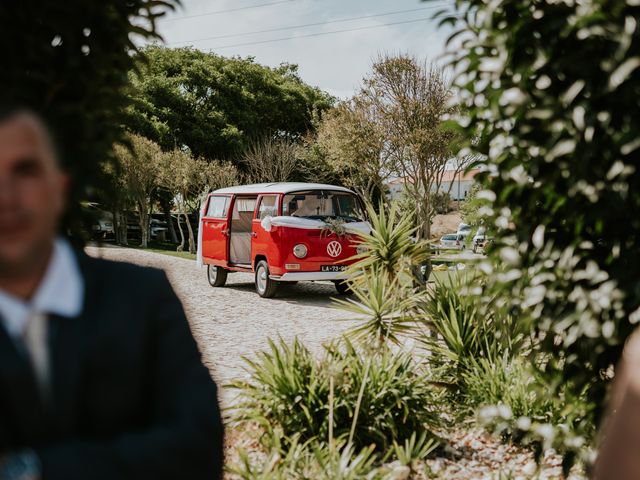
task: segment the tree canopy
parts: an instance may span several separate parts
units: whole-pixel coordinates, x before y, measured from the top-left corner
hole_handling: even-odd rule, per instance
[[[2,58],[3,64],[0,76],[0,104],[29,108],[41,113],[54,131],[62,162],[73,178],[72,206],[80,204],[76,201],[86,196],[87,190],[99,186],[100,164],[112,157],[112,144],[122,136],[123,112],[129,100],[124,89],[128,83],[127,74],[134,64],[133,55],[136,49],[133,39],[137,36],[145,38],[159,38],[155,32],[156,20],[168,10],[178,4],[177,0],[144,0],[87,2],[79,0],[60,2],[37,0],[26,2],[0,2],[0,40],[4,46]]]
[[[291,138],[299,138],[313,128],[313,117],[332,106],[334,100],[329,95],[304,83],[297,74],[297,66],[285,64],[275,69],[257,64],[252,58],[229,58],[188,48],[174,49],[150,45],[136,58],[137,70],[130,73],[134,105],[130,110],[129,127],[132,131],[150,138],[166,149],[188,147],[194,156],[212,159],[234,159],[252,142],[268,135]]]

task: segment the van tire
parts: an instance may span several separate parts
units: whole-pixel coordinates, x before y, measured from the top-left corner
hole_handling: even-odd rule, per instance
[[[348,282],[344,281],[334,281],[334,284],[338,294],[343,295],[352,295],[353,291],[350,286]]]
[[[278,288],[278,281],[270,278],[268,263],[264,260],[260,260],[256,266],[255,273],[255,287],[259,296],[263,298],[271,298],[275,296]]]
[[[207,277],[209,284],[213,287],[223,287],[225,284],[227,279],[228,271],[221,267],[209,264],[207,267]]]

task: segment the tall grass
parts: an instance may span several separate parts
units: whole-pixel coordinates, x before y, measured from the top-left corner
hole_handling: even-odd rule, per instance
[[[271,342],[269,350],[259,354],[257,361],[247,360],[249,379],[231,384],[239,391],[238,401],[232,410],[232,418],[237,422],[256,422],[267,432],[281,431],[285,438],[298,438],[302,441],[337,442],[346,441],[358,450],[373,444],[378,452],[385,452],[396,442],[403,442],[415,433],[435,438],[433,432],[441,423],[437,407],[438,397],[428,383],[427,372],[419,368],[409,353],[395,353],[387,349],[366,355],[347,340],[325,346],[323,356],[316,360],[305,346],[296,340],[291,347],[281,340],[278,344]],[[332,438],[328,435],[332,425]]]

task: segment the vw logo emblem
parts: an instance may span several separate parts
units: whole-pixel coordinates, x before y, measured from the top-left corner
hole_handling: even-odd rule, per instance
[[[342,250],[342,247],[340,243],[336,241],[331,241],[327,246],[327,253],[332,257],[337,257],[341,254]]]

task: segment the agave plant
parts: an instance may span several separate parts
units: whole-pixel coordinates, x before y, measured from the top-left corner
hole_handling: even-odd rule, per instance
[[[426,373],[408,352],[393,352],[387,349],[368,355],[346,339],[339,343],[325,345],[323,358],[317,359],[298,340],[290,347],[281,340],[278,344],[271,342],[270,350],[259,354],[257,361],[247,359],[249,376],[248,380],[238,380],[231,385],[241,393],[231,409],[232,420],[237,423],[249,422],[260,425],[265,435],[261,443],[270,450],[277,442],[267,437],[276,436],[286,444],[290,438],[339,445],[342,441],[359,450],[373,444],[377,452],[384,452],[391,447],[393,441],[404,442],[413,432],[431,431],[441,425],[440,415],[434,407],[440,394],[429,384]]]
[[[419,338],[429,351],[432,364],[449,366],[456,377],[456,381],[460,381],[463,373],[473,361],[479,358],[496,359],[505,355],[509,358],[521,350],[525,344],[524,327],[509,315],[496,313],[497,309],[492,308],[493,300],[473,295],[468,287],[469,283],[480,282],[479,277],[473,275],[465,277],[450,277],[436,282],[435,289],[428,292],[426,302],[420,304],[423,324],[429,327]]]
[[[381,347],[388,342],[396,344],[401,343],[401,335],[409,333],[416,326],[416,318],[412,315],[416,305],[422,297],[419,293],[405,290],[398,277],[389,279],[380,271],[380,267],[376,266],[362,272],[357,287],[353,289],[353,294],[352,298],[333,300],[337,305],[344,310],[353,314],[360,323],[348,333],[353,338],[370,346]]]
[[[438,441],[424,432],[418,436],[415,431],[410,438],[406,439],[402,445],[394,441],[392,452],[401,465],[409,467],[409,475],[414,474],[416,471],[418,462],[425,460],[439,445]]]
[[[384,275],[390,282],[404,273],[404,280],[411,280],[411,267],[420,265],[429,259],[429,252],[428,243],[424,241],[416,241],[414,237],[416,229],[413,225],[413,218],[409,215],[402,217],[398,203],[392,203],[388,213],[381,205],[378,213],[369,203],[367,207],[368,214],[373,230],[368,234],[358,233],[361,253],[351,258],[357,260],[347,271],[353,285],[357,288],[363,274],[369,270],[374,270],[378,273]]]

